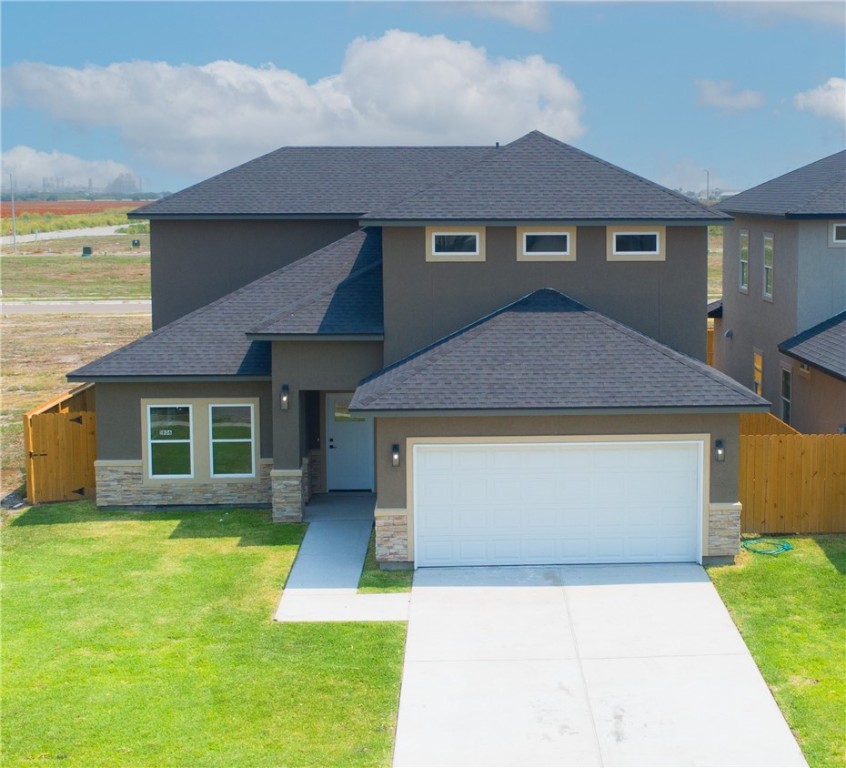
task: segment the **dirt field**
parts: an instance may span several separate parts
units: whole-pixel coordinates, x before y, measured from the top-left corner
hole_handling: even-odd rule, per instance
[[[147,201],[117,200],[71,200],[53,201],[26,200],[15,202],[15,211],[18,216],[28,213],[35,214],[74,215],[94,213],[116,209],[133,210],[146,204]],[[1,201],[0,208],[4,217],[11,215],[11,201]]]

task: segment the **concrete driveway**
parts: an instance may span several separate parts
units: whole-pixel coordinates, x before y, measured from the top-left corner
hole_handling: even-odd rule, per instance
[[[704,570],[696,565],[678,565],[420,569],[413,586],[394,758],[394,766],[801,766],[807,764],[747,649]]]

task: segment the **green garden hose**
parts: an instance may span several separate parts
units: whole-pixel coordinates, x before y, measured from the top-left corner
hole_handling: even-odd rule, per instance
[[[792,549],[792,545],[788,542],[784,540],[764,539],[747,539],[742,542],[742,547],[747,550],[756,554],[773,555],[777,555]]]

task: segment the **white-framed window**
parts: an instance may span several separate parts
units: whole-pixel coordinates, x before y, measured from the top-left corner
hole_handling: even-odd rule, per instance
[[[172,405],[147,405],[148,473],[151,478],[192,478],[194,474],[193,445],[193,406],[186,404]]]
[[[771,233],[764,233],[763,238],[763,298],[768,299],[773,299],[774,269],[774,235]]]
[[[790,425],[791,417],[792,387],[792,369],[787,366],[783,366],[781,370],[781,419]]]
[[[485,227],[463,226],[446,226],[442,227],[425,227],[426,245],[426,261],[459,262],[479,262],[485,260]]]
[[[739,237],[739,290],[744,293],[748,293],[749,281],[749,234],[748,230],[740,230]]]
[[[665,226],[648,227],[640,226],[607,227],[607,261],[665,261]]]
[[[517,261],[576,261],[576,227],[550,227],[517,227]]]
[[[255,476],[254,413],[254,405],[247,403],[228,404],[209,404],[210,439],[209,440],[211,477],[251,477]]]
[[[846,222],[834,222],[831,224],[830,235],[830,245],[834,247],[846,247]]]

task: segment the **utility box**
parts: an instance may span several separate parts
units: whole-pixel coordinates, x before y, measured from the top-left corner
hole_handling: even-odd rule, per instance
[[[132,248],[140,248],[140,240],[138,239],[133,239],[132,242]]]
[[[83,246],[82,249],[82,257],[88,257],[92,256],[93,251],[91,246]]]

